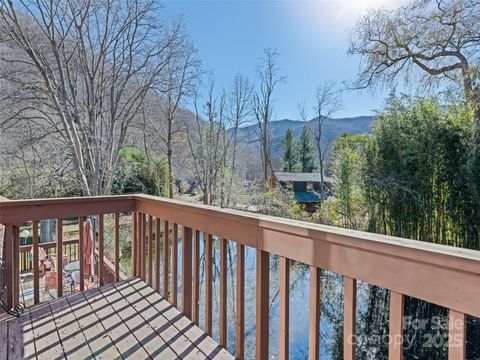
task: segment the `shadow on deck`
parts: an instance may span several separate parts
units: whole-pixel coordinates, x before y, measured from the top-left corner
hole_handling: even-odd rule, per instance
[[[234,359],[229,353],[145,283],[137,278],[133,278],[126,281],[107,285],[36,306],[29,309],[19,318],[4,316],[0,318],[0,343],[7,344],[0,349],[0,359],[58,359],[62,358],[75,359],[100,358],[108,359],[127,358],[145,359],[149,358],[170,359]]]

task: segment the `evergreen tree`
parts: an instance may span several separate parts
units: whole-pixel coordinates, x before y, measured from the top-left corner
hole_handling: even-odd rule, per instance
[[[303,126],[302,131],[300,136],[299,147],[299,159],[301,171],[302,172],[310,173],[316,170],[314,145],[313,144],[310,131],[307,126]]]
[[[288,172],[295,172],[297,169],[298,157],[298,153],[296,140],[293,132],[290,127],[286,132],[282,140],[282,144],[284,153],[283,158],[283,171]]]

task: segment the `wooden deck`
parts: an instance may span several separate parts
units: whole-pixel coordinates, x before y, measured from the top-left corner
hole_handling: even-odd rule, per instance
[[[234,359],[229,353],[151,288],[137,277],[129,280],[90,290],[36,306],[28,310],[19,318],[4,316],[0,318],[0,360],[25,358],[26,359],[115,359],[126,358],[145,359],[149,358],[168,359]]]

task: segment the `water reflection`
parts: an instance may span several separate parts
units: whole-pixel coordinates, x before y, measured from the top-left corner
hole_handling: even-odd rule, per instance
[[[389,291],[360,281],[357,286],[357,359],[376,360],[388,359],[388,339]],[[336,360],[343,358],[343,279],[341,275],[322,270],[321,281],[320,353],[320,358]],[[290,313],[289,336],[290,359],[308,359],[308,349],[310,272],[307,265],[291,261],[290,266]],[[245,359],[255,359],[256,279],[256,250],[245,246]],[[227,348],[233,355],[235,352],[236,290],[236,243],[229,241],[227,255]],[[270,359],[278,359],[279,337],[279,258],[273,254],[270,258],[270,323],[269,354]],[[426,328],[423,332],[414,331],[406,326],[404,336],[411,336],[419,344],[405,350],[405,358],[426,358],[421,355],[432,355],[436,359],[447,359],[447,345],[425,350],[420,340],[425,336],[434,336],[438,333],[445,337],[445,329]],[[220,264],[219,239],[214,236],[213,243],[213,338],[219,342],[220,290]],[[433,305],[414,299],[406,299],[405,316],[420,318],[435,316],[447,317],[445,310]],[[472,341],[473,337],[480,334],[480,320],[469,317],[467,352],[469,359],[480,360],[480,343]],[[202,232],[200,244],[200,327],[205,329],[205,269],[204,236]],[[178,281],[179,300],[181,295],[181,265],[179,260],[178,269],[179,274]],[[181,229],[179,235],[178,258],[181,259]]]

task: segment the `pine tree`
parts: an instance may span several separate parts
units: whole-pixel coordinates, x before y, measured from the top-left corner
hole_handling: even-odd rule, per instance
[[[290,127],[286,132],[282,140],[282,144],[284,153],[283,158],[283,171],[288,172],[294,172],[297,170],[298,156],[297,143],[293,132]]]
[[[299,147],[299,159],[301,171],[302,172],[310,173],[316,170],[314,145],[313,144],[310,131],[307,126],[303,126],[302,131],[300,136]]]

